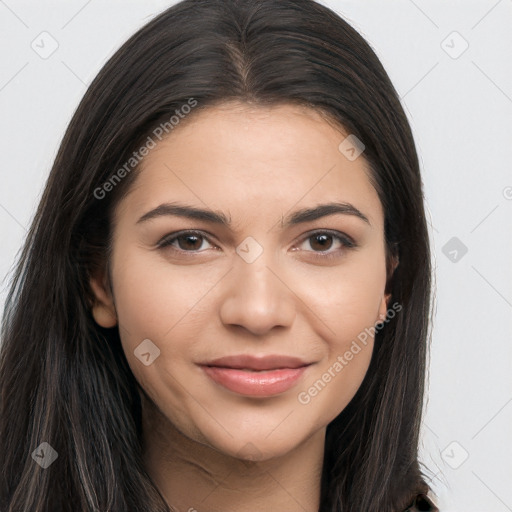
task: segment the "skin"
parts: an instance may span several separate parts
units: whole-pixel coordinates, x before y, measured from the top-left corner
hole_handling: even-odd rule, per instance
[[[144,464],[168,503],[180,511],[318,511],[326,427],[350,402],[367,372],[374,343],[372,336],[333,378],[332,368],[338,357],[345,354],[359,334],[383,319],[387,311],[384,215],[377,193],[371,184],[364,155],[351,162],[337,147],[348,134],[311,109],[288,105],[263,107],[229,103],[196,112],[150,152],[142,162],[139,176],[115,210],[110,294],[104,275],[90,280],[97,299],[92,311],[97,323],[105,327],[119,326],[122,344],[131,369],[149,398],[143,396]],[[275,396],[255,398],[239,395],[213,382],[196,363],[238,353],[294,355],[312,363],[291,389]],[[147,212],[170,201],[221,212],[232,221],[231,228],[168,214],[137,223]],[[296,210],[332,202],[349,203],[365,215],[369,222],[347,213],[337,213],[286,228],[280,222]],[[147,338],[159,348],[161,354],[146,367],[133,352]],[[173,240],[171,247],[157,248],[160,239],[187,228],[205,232],[196,240]],[[250,235],[264,251],[250,264],[235,251]],[[348,249],[334,236],[321,246],[311,232],[329,230],[351,237],[357,246]],[[305,404],[297,399],[331,368],[331,380]],[[329,260],[322,253],[334,255]]]

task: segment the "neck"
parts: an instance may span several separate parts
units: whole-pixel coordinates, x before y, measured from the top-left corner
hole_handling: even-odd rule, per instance
[[[180,432],[152,405],[144,403],[143,428],[144,463],[149,474],[172,510],[183,512],[253,512],[257,510],[288,512],[317,512],[320,504],[320,493],[325,437],[325,429],[320,430],[286,455],[262,461],[243,460],[222,453],[207,445],[194,441]]]

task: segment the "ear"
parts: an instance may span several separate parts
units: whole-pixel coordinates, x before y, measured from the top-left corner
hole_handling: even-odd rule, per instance
[[[382,297],[378,312],[378,317],[375,322],[375,324],[381,323],[385,321],[387,316],[388,307],[388,303],[391,296],[391,294],[386,294]]]
[[[397,267],[398,267],[399,263],[398,249],[395,245],[391,251],[391,254],[387,255],[386,268],[386,276],[387,274],[386,281],[385,292],[388,297],[388,301],[391,294],[390,291],[392,278]]]
[[[379,318],[376,323],[384,322],[386,319],[389,306],[389,301],[391,297],[390,289],[392,276],[399,263],[397,251],[393,251],[393,254],[388,258],[386,266],[387,274],[386,284],[385,289],[385,293],[381,300],[378,313]]]
[[[95,297],[95,301],[91,308],[92,314],[97,324],[105,328],[110,328],[117,325],[117,315],[112,295],[109,288],[107,276],[105,274],[90,278],[90,285]]]

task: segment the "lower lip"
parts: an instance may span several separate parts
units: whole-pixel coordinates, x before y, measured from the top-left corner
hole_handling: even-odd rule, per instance
[[[306,366],[294,369],[285,368],[266,371],[251,371],[221,367],[201,366],[206,374],[215,382],[221,385],[225,388],[236,393],[248,396],[263,397],[275,395],[282,393],[292,388],[308,367]]]

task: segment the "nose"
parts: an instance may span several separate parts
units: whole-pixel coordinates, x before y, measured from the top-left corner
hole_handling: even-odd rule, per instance
[[[285,328],[291,326],[296,316],[296,296],[290,288],[285,275],[271,260],[269,256],[270,251],[266,251],[255,261],[249,263],[236,256],[233,270],[228,274],[220,311],[221,320],[225,326],[240,326],[255,335],[262,336],[277,327]]]

